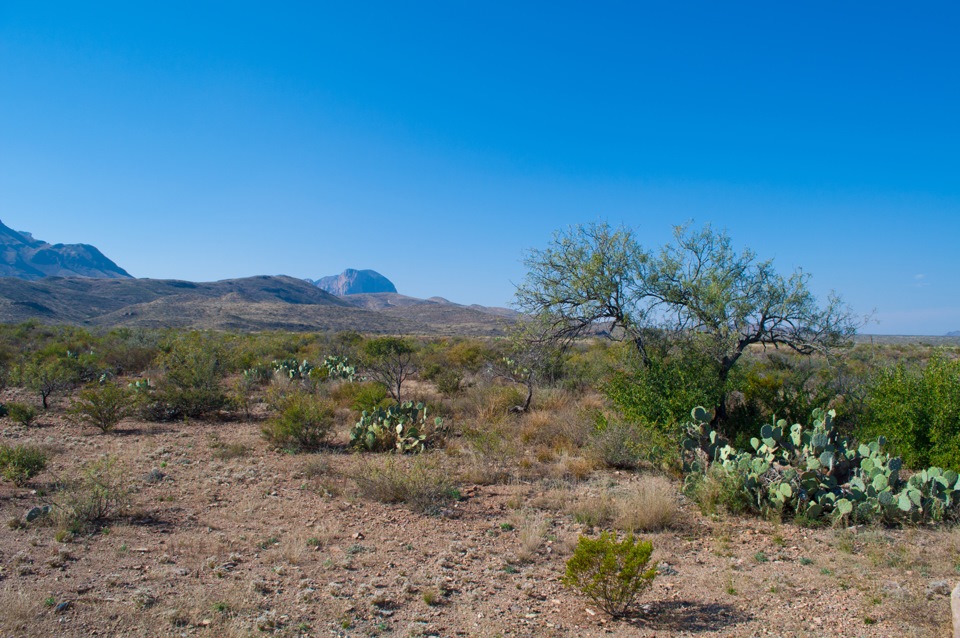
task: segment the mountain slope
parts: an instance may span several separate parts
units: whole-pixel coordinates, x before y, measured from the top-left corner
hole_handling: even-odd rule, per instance
[[[50,244],[33,238],[30,233],[14,231],[0,222],[0,276],[34,280],[49,276],[103,278],[131,278],[128,273],[102,254],[96,247],[85,244]]]
[[[349,268],[339,275],[323,277],[313,282],[318,287],[332,294],[340,296],[367,293],[397,293],[397,289],[391,281],[376,271],[370,270],[357,270]]]
[[[132,279],[49,278],[30,280],[8,277],[0,278],[0,322],[15,323],[35,318],[45,323],[63,323],[90,326],[135,326],[155,328],[169,327],[242,331],[278,330],[304,331],[355,330],[366,333],[496,335],[504,333],[503,319],[451,304],[426,302],[399,309],[373,310],[356,306],[326,292],[303,280],[284,276],[261,276],[204,283],[170,280]]]

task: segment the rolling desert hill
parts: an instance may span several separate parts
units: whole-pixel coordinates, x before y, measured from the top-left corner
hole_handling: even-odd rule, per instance
[[[393,307],[365,307],[326,292],[307,281],[285,276],[260,276],[202,283],[175,280],[70,278],[52,277],[34,280],[0,276],[0,321],[13,324],[34,318],[48,324],[63,323],[93,327],[137,326],[155,328],[169,327],[244,331],[283,330],[301,331],[348,330],[375,333],[411,334],[456,334],[486,336],[502,335],[509,320],[499,315],[485,313],[463,306],[430,302]]]

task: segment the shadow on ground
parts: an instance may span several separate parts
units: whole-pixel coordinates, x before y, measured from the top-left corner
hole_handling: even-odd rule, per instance
[[[752,620],[752,616],[730,605],[718,603],[705,603],[683,600],[653,602],[643,606],[643,614],[631,619],[630,623],[636,626],[651,629],[692,632],[711,631],[740,624]]]

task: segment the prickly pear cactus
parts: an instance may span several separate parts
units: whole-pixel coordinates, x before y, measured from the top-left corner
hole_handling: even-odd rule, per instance
[[[684,442],[685,472],[706,472],[707,466],[716,464],[741,476],[758,510],[772,509],[785,515],[800,516],[813,520],[826,517],[848,521],[882,521],[886,522],[940,520],[957,517],[960,512],[960,477],[956,472],[933,467],[914,474],[906,481],[901,478],[902,461],[882,451],[886,442],[884,438],[857,446],[837,433],[833,423],[835,412],[814,411],[811,428],[797,423],[789,426],[782,420],[761,426],[759,435],[750,440],[751,451],[740,451],[730,447],[710,425],[712,415],[702,408],[695,408],[691,414],[693,421],[687,425],[689,436]]]
[[[443,419],[438,417],[428,421],[428,408],[422,403],[408,402],[387,408],[379,408],[372,411],[364,411],[356,425],[351,429],[350,438],[352,446],[370,451],[385,451],[394,450],[401,453],[418,453],[424,451],[429,443],[443,432]]]

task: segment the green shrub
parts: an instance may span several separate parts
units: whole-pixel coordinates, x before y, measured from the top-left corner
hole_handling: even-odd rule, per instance
[[[440,393],[446,396],[453,396],[459,393],[460,389],[460,385],[463,379],[463,375],[459,371],[452,369],[445,369],[435,375],[434,380]]]
[[[273,444],[293,452],[314,451],[320,448],[329,436],[334,426],[334,411],[332,405],[307,392],[298,391],[286,395],[278,401],[279,413],[268,420],[262,429],[263,436]]]
[[[381,384],[372,382],[363,382],[365,383],[353,384],[355,391],[351,403],[351,408],[357,412],[370,411],[380,408],[387,407],[393,403],[385,386]]]
[[[0,445],[0,474],[5,479],[19,486],[25,485],[32,477],[40,473],[46,467],[47,456],[41,449],[33,446],[17,445],[18,446]]]
[[[15,422],[25,426],[30,426],[35,420],[38,414],[38,410],[34,407],[27,404],[16,402],[12,402],[6,405],[8,416]]]
[[[653,549],[651,542],[638,540],[631,534],[621,541],[617,541],[615,534],[603,532],[598,539],[581,536],[572,556],[566,564],[566,573],[562,580],[565,586],[578,589],[603,611],[615,619],[628,615],[636,599],[653,581],[657,574],[656,566],[647,568]]]
[[[80,423],[96,427],[104,433],[111,432],[120,421],[128,416],[132,409],[132,398],[129,390],[111,382],[101,384],[93,384],[82,390],[69,408],[68,415],[74,420]]]
[[[682,425],[689,415],[690,405],[716,405],[722,395],[722,390],[717,381],[716,362],[691,349],[684,349],[670,355],[651,359],[645,363],[635,363],[632,370],[613,373],[602,386],[602,390],[623,415],[625,421],[655,427],[679,444],[684,432]]]
[[[228,404],[228,397],[221,383],[227,371],[227,355],[222,343],[217,337],[195,332],[181,335],[166,344],[156,363],[165,371],[165,377],[160,381],[144,415],[155,420],[173,420],[185,418],[202,418],[217,412]]]
[[[894,452],[901,456],[907,466],[916,469],[932,465],[960,471],[960,360],[950,360],[939,354],[931,358],[924,368],[909,367],[901,363],[881,371],[868,386],[865,401],[865,411],[858,434],[862,440],[883,436],[887,438]]]

